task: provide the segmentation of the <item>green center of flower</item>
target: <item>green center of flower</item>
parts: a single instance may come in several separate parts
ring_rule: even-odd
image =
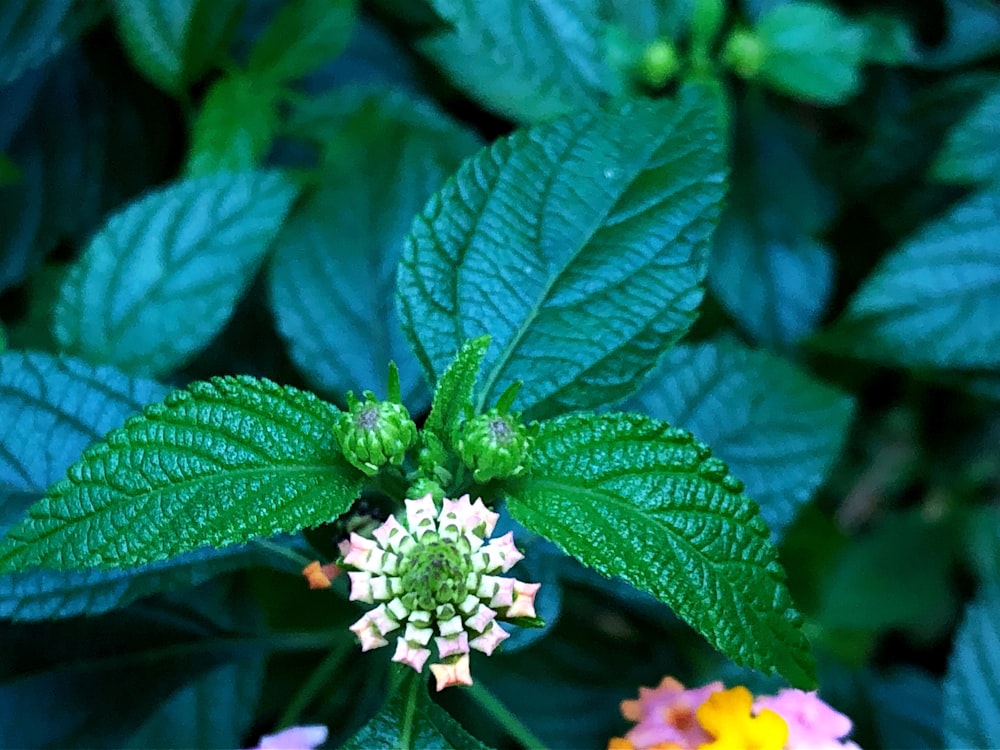
[[[440,605],[459,602],[466,596],[466,580],[472,569],[470,557],[452,543],[427,533],[408,555],[406,561],[406,569],[402,576],[402,588],[410,593],[417,609],[429,611]]]

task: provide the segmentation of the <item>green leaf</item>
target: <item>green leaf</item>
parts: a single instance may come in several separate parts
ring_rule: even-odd
[[[237,172],[250,170],[258,166],[270,147],[279,125],[277,108],[279,89],[242,74],[236,73],[218,80],[208,91],[194,124],[191,139],[191,144],[185,171],[190,177],[223,172]]]
[[[343,513],[358,496],[364,479],[341,458],[331,427],[339,411],[309,393],[247,377],[214,379],[170,394],[162,404],[154,404],[89,450],[29,513],[0,546],[0,571],[11,572],[33,566],[66,569],[97,566],[128,567],[150,563],[206,546],[220,547],[324,523]]]
[[[987,368],[1000,365],[1000,253],[1000,188],[974,194],[925,227],[882,261],[853,297],[841,319],[817,341],[819,345],[883,363],[910,367]]]
[[[573,414],[541,423],[535,444],[530,477],[509,485],[507,507],[513,518],[603,575],[617,576],[660,599],[734,661],[766,672],[777,671],[795,685],[815,684],[814,666],[801,626],[801,617],[792,607],[783,572],[755,504],[739,492],[743,484],[728,474],[727,466],[688,433],[639,414]]]
[[[956,636],[944,683],[944,745],[953,748],[979,748],[1000,746],[1000,590],[992,586],[974,603],[968,606],[965,616]]]
[[[465,343],[457,353],[454,360],[441,376],[434,394],[431,410],[424,425],[425,429],[434,433],[442,440],[445,445],[449,445],[453,434],[472,405],[475,384],[478,379],[481,365],[490,344],[490,336],[481,336]]]
[[[992,2],[981,0],[943,0],[945,37],[940,43],[925,51],[918,59],[918,65],[933,69],[944,69],[955,68],[993,55],[1000,50],[1000,9]]]
[[[425,678],[421,675],[407,675],[381,711],[341,747],[341,750],[370,750],[374,748],[409,748],[413,750],[488,750],[486,746],[467,733],[448,713],[433,702],[428,694]],[[412,725],[407,721],[408,717],[412,719]]]
[[[825,309],[833,288],[834,266],[831,250],[815,237],[832,215],[832,192],[821,180],[810,159],[815,147],[806,131],[767,107],[759,97],[749,97],[734,135],[734,165],[731,196],[714,238],[709,275],[709,286],[727,312],[757,341],[773,346],[788,346],[814,329]]]
[[[111,6],[121,41],[138,69],[152,82],[169,93],[178,95],[207,71],[214,59],[226,46],[242,11],[243,0],[146,0],[137,3],[132,0],[113,0]]]
[[[11,2],[0,5],[0,89],[55,54],[66,43],[66,37],[61,31],[71,11],[73,0],[33,0],[29,2]]]
[[[712,446],[713,453],[726,462],[732,472],[746,483],[746,494],[756,502],[773,535],[780,535],[819,486],[843,447],[853,415],[853,399],[818,381],[786,360],[762,351],[752,351],[732,341],[692,346],[679,346],[669,350],[639,392],[626,402],[626,408],[641,410],[654,417],[688,429],[699,439]]]
[[[931,168],[932,176],[941,182],[969,183],[996,180],[1000,174],[1000,82],[988,90],[979,103],[951,128]]]
[[[282,5],[274,18],[254,45],[249,58],[248,73],[257,80],[280,84],[300,77],[340,54],[346,46],[353,28],[356,10],[354,0],[292,0]]]
[[[92,361],[114,364],[134,374],[161,374],[177,368],[213,339],[229,317],[241,293],[251,281],[296,194],[296,187],[279,173],[261,172],[238,174],[221,174],[182,181],[148,194],[111,217],[94,237],[65,279],[54,314],[54,332],[63,349]]]
[[[6,154],[0,152],[0,187],[4,187],[19,182],[21,178],[21,173],[17,166],[10,159]]]
[[[280,332],[288,340],[291,357],[314,386],[327,395],[369,389],[384,393],[388,361],[395,361],[399,367],[404,400],[414,414],[426,408],[429,398],[423,374],[400,328],[394,300],[398,262],[404,239],[415,215],[465,156],[477,148],[477,139],[429,104],[382,90],[338,90],[335,97],[314,102],[306,118],[312,124],[299,132],[318,142],[324,155],[320,183],[296,208],[276,241],[270,272],[270,297]]]
[[[868,687],[873,714],[882,748],[906,748],[910,750],[937,750],[945,746],[942,734],[942,688],[938,679],[922,670],[910,667],[896,667],[890,673],[874,677]]]
[[[861,85],[860,70],[866,48],[866,34],[863,28],[845,18],[832,8],[816,3],[793,0],[776,6],[764,15],[754,29],[764,49],[763,61],[758,74],[760,78],[774,88],[788,95],[826,105],[838,104],[852,96]]]
[[[0,485],[16,491],[40,493],[63,476],[67,468],[78,459],[84,449],[147,405],[163,398],[169,389],[153,381],[129,377],[112,366],[94,366],[74,358],[27,352],[10,351],[0,355]]]
[[[489,4],[468,0],[431,0],[431,5],[450,26],[449,30],[424,38],[419,48],[438,65],[454,84],[488,108],[510,118],[526,122],[542,120],[588,108],[622,87],[603,60],[603,27],[598,0],[503,0]]]
[[[431,380],[436,382],[465,340],[489,333],[494,344],[486,359],[477,406],[494,402],[515,379],[525,382],[518,401],[530,417],[539,418],[571,409],[593,408],[627,396],[663,349],[678,339],[692,323],[701,297],[708,245],[724,191],[723,159],[716,102],[695,89],[684,89],[677,101],[637,102],[610,113],[583,113],[512,134],[475,156],[433,197],[412,227],[399,271],[399,302],[405,329]]]

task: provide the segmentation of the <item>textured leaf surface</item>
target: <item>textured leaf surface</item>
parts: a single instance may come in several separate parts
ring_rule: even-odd
[[[811,656],[784,581],[785,577],[755,504],[741,494],[742,484],[731,476],[722,460],[711,458],[711,451],[685,431],[637,414],[576,415],[543,421],[535,443],[531,476],[510,486],[507,506],[513,518],[602,574],[619,577],[662,600],[731,659],[766,672],[777,671],[796,685],[810,685],[816,681]]]
[[[341,750],[369,750],[373,748],[387,748],[408,747],[414,750],[488,750],[485,746],[466,732],[446,711],[435,704],[429,697],[424,679],[415,675],[404,680],[401,688],[394,693],[381,711],[356,734],[343,745]],[[405,716],[408,705],[413,706],[415,712],[410,730],[410,743],[406,745],[403,733]]]
[[[467,341],[457,353],[455,359],[443,374],[435,390],[431,411],[425,423],[425,429],[435,433],[447,444],[473,400],[474,388],[479,375],[480,367],[490,343],[488,335]]]
[[[147,195],[110,218],[88,245],[82,257],[72,267],[63,284],[54,315],[54,332],[63,349],[92,361],[114,364],[134,374],[158,374],[176,368],[218,334],[261,262],[295,196],[296,188],[278,173],[217,174],[183,181]]]
[[[867,359],[905,366],[972,368],[996,367],[1000,360],[1000,188],[973,195],[933,222],[884,259],[851,300],[847,312],[826,336],[831,345]]]
[[[881,747],[913,750],[937,750],[945,746],[942,734],[942,688],[939,679],[919,669],[908,667],[898,667],[886,675],[881,675],[874,679],[868,688]]]
[[[0,4],[0,88],[11,82],[23,73],[57,52],[66,40],[59,30],[70,10],[74,0],[36,0],[32,2],[11,2]]]
[[[56,484],[0,546],[0,564],[7,573],[33,565],[61,569],[90,566],[125,567],[147,564],[206,546],[224,546],[282,532],[292,532],[336,518],[355,500],[363,482],[338,454],[331,428],[338,411],[310,394],[263,380],[244,378],[220,378],[173,393],[107,436],[106,441],[87,450],[81,460],[69,469],[69,479]]]
[[[944,745],[955,748],[980,748],[1000,746],[1000,592],[994,586],[985,596],[968,607],[964,620],[958,631],[944,682]]]
[[[156,85],[173,94],[178,94],[204,73],[212,59],[225,45],[242,8],[242,0],[145,0],[141,3],[130,0],[113,0],[111,6],[121,40],[137,68]]]
[[[404,400],[414,414],[426,408],[429,396],[422,372],[401,330],[394,301],[397,268],[404,238],[413,218],[433,192],[478,144],[477,139],[432,107],[408,97],[381,91],[354,90],[349,94],[337,91],[336,106],[325,106],[320,120],[314,107],[312,125],[305,129],[326,154],[320,184],[297,206],[277,240],[270,275],[271,298],[280,331],[289,342],[291,357],[316,387],[329,394],[369,389],[384,393],[388,361],[393,360],[399,366]]]
[[[941,181],[962,183],[995,180],[1000,173],[1000,83],[992,87],[977,105],[951,128],[932,167],[932,174]]]
[[[732,341],[680,347],[670,350],[634,396],[625,405],[691,431],[699,439],[712,446],[713,454],[727,462],[732,472],[746,483],[746,494],[760,506],[762,516],[775,535],[779,535],[819,486],[844,444],[853,413],[853,399],[816,380],[787,361],[767,353],[751,351]]]
[[[488,5],[471,0],[433,0],[431,4],[452,28],[448,31],[425,39],[421,47],[457,86],[494,111],[521,121],[537,121],[589,107],[619,86],[603,59],[603,32],[597,0],[504,0]]]
[[[734,164],[732,192],[714,238],[709,273],[709,287],[729,314],[757,341],[773,346],[787,346],[814,329],[832,293],[834,266],[830,249],[815,238],[832,213],[831,194],[810,162],[814,146],[804,129],[777,115],[756,97],[750,96],[734,134]]]
[[[249,75],[258,80],[281,83],[300,77],[339,54],[347,44],[353,26],[356,0],[292,0],[281,7],[252,50],[248,64]]]
[[[723,194],[723,167],[715,101],[690,88],[676,101],[637,103],[609,113],[584,113],[513,134],[475,156],[434,196],[412,226],[400,269],[399,297],[404,326],[423,365],[435,382],[464,341],[486,333],[492,337],[479,395],[479,404],[492,403],[515,379],[525,382],[518,403],[533,418],[573,409],[590,408],[627,396],[661,351],[687,331],[701,298],[707,248]]]

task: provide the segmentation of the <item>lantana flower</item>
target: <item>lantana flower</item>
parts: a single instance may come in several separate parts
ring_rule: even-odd
[[[291,727],[271,735],[264,735],[258,744],[250,750],[313,750],[326,741],[328,736],[328,728],[322,725],[308,725]]]
[[[439,511],[430,493],[419,499],[406,499],[404,520],[391,516],[367,538],[352,532],[342,565],[349,570],[350,599],[377,605],[349,628],[358,636],[363,652],[388,645],[388,637],[395,637],[395,652],[392,659],[420,672],[435,649],[438,661],[430,665],[439,690],[452,685],[472,685],[469,656],[472,649],[490,655],[509,635],[497,621],[536,617],[534,601],[540,585],[498,575],[509,571],[523,556],[514,545],[512,533],[487,541],[500,516],[487,508],[480,498],[471,503],[469,496],[443,500]]]
[[[638,723],[622,738],[612,738],[607,750],[861,750],[854,742],[843,739],[852,729],[851,720],[821,700],[815,692],[787,689],[774,696],[760,696],[755,699],[747,688],[739,686],[726,690],[720,681],[689,690],[668,676],[655,688],[639,688],[639,699],[622,701],[621,708],[624,718]]]

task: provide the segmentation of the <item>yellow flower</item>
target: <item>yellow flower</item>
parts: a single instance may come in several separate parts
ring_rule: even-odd
[[[759,712],[756,716],[752,715],[753,696],[747,688],[739,686],[712,694],[697,710],[697,718],[702,727],[714,737],[714,741],[700,745],[699,750],[781,750],[788,740],[788,727],[784,719],[773,711],[766,709]]]

